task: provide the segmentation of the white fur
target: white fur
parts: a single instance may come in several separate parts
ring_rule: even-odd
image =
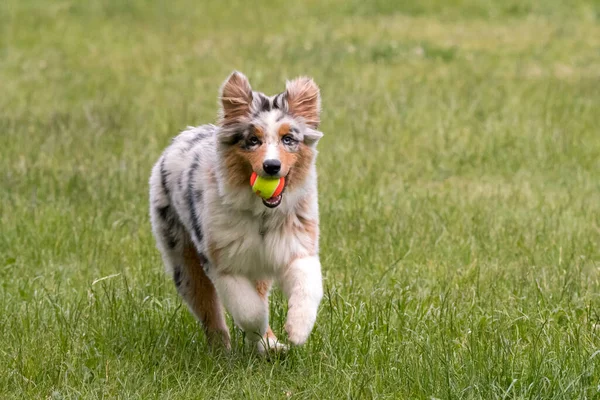
[[[279,160],[279,152],[278,145],[279,144],[271,142],[267,144],[267,151],[265,157],[265,161],[268,160]]]
[[[268,322],[268,309],[263,301],[258,295],[254,286],[246,277],[239,275],[226,275],[214,273],[210,277],[216,289],[226,308],[232,316],[235,322],[240,328],[246,332],[246,336],[249,341],[254,343],[260,341],[266,333]]]
[[[288,350],[288,346],[283,343],[279,342],[276,338],[270,338],[266,337],[256,343],[257,351],[261,354],[265,354],[271,352],[280,353],[284,352]]]
[[[323,295],[323,291],[321,279],[321,266],[318,257],[297,258],[287,269],[283,270],[279,279],[282,289],[288,298],[288,314],[285,328],[292,343],[298,345],[305,343],[315,323],[317,314],[318,307]]]

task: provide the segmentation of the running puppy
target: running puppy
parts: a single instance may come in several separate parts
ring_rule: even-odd
[[[268,324],[268,295],[273,281],[277,282],[288,299],[289,308],[285,328],[290,342],[296,346],[305,343],[314,325],[322,295],[321,267],[318,255],[319,224],[318,217],[317,179],[315,164],[316,144],[323,134],[317,130],[320,120],[320,91],[312,79],[301,77],[286,83],[286,91],[271,97],[253,90],[244,74],[233,72],[221,87],[220,98],[221,111],[218,125],[204,125],[186,130],[174,138],[153,168],[150,180],[150,211],[153,233],[167,269],[171,273],[178,291],[190,309],[201,322],[210,342],[230,347],[230,338],[222,308],[223,304],[239,327],[245,331],[247,340],[260,351],[285,348],[276,338]],[[252,192],[250,178],[253,172],[265,177],[285,177],[285,188],[281,194],[265,201]]]

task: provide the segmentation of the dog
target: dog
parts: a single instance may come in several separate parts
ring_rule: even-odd
[[[317,130],[320,122],[320,89],[311,78],[300,77],[286,83],[285,91],[271,97],[253,90],[245,74],[235,71],[222,84],[219,97],[220,111],[217,124],[190,127],[174,138],[152,169],[150,181],[150,214],[153,234],[167,270],[172,277],[179,294],[202,325],[209,343],[230,348],[230,336],[222,306],[231,314],[236,325],[244,331],[246,341],[261,353],[285,350],[288,346],[278,341],[268,323],[268,297],[273,282],[277,283],[289,301],[285,327],[291,345],[303,345],[312,331],[323,294],[319,248],[319,222],[316,166],[317,144],[323,133]],[[250,179],[253,172],[263,177],[286,177],[282,194],[264,201],[251,190]]]

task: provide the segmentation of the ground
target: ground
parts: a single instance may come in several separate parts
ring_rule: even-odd
[[[0,11],[0,398],[157,398],[423,398],[596,398],[600,397],[600,6],[597,1],[431,0],[419,2],[374,0],[219,2],[77,1],[3,0]],[[208,352],[202,331],[176,294],[174,285],[165,274],[149,228],[147,182],[152,164],[173,135],[187,126],[215,121],[218,86],[233,68],[246,72],[254,87],[271,94],[283,90],[284,80],[301,74],[312,75],[323,90],[322,138],[318,162],[325,294],[316,327],[306,347],[293,349],[285,358],[266,360],[247,353],[239,330],[233,330],[234,349],[230,355]],[[276,291],[271,308],[273,330],[282,334],[287,304]]]

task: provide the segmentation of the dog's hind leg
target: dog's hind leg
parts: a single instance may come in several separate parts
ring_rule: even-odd
[[[192,312],[200,321],[206,333],[208,341],[211,345],[221,344],[230,349],[230,338],[224,315],[223,308],[213,284],[205,273],[204,266],[206,259],[199,254],[193,244],[189,242],[184,245],[183,252],[182,263],[174,268],[173,273],[173,278],[178,291],[185,301]]]
[[[203,264],[207,260],[199,254],[189,235],[179,220],[160,181],[160,174],[154,172],[151,181],[152,186],[151,195],[151,217],[153,232],[167,270],[172,275],[176,288],[193,314],[198,318],[205,330],[209,344],[221,344],[228,348],[230,347],[230,337],[223,310],[214,286],[205,273]]]
[[[171,271],[173,280],[178,291],[190,310],[201,323],[210,345],[221,345],[230,349],[230,337],[222,306],[214,286],[205,273],[203,263],[207,261],[198,253],[190,239],[183,241],[178,251],[168,251],[163,253],[163,258]]]

